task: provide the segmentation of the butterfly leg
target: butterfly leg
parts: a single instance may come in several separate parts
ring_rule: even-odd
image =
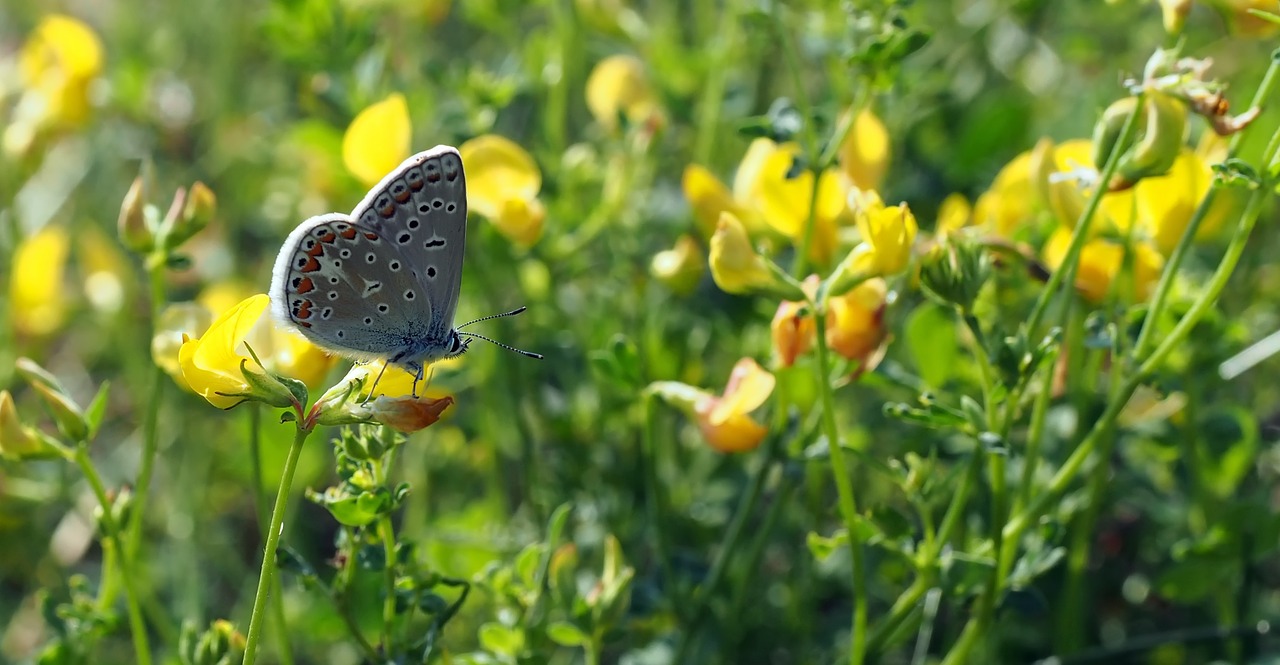
[[[416,391],[418,383],[424,378],[424,367],[421,363],[415,362],[405,363],[407,369],[414,374],[414,380],[412,390],[412,396],[417,399],[418,396]]]
[[[383,366],[377,375],[373,383],[369,388],[365,401],[372,399],[375,389],[386,370],[388,363],[384,362]]]

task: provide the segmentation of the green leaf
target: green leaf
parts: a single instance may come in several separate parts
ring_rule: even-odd
[[[109,386],[109,382],[104,381],[101,385],[87,409],[85,413],[85,419],[88,426],[88,431],[87,440],[94,439],[99,429],[105,414]]]
[[[574,624],[564,621],[557,621],[550,624],[546,630],[547,636],[553,641],[562,646],[571,647],[582,646],[589,643],[589,636],[582,630]]]
[[[1241,481],[1254,467],[1259,441],[1259,434],[1254,418],[1240,408],[1214,412],[1206,419],[1201,428],[1205,441],[1212,442],[1213,449],[1192,462],[1200,466],[1204,484],[1219,498],[1225,499],[1235,495]]]
[[[814,558],[820,561],[824,561],[828,558],[839,548],[848,545],[848,531],[840,528],[829,537],[823,536],[815,532],[811,532],[807,535],[806,544]]]
[[[479,641],[482,647],[491,652],[496,654],[514,657],[524,648],[524,634],[516,629],[491,622],[482,625],[478,632]]]
[[[934,388],[941,388],[953,374],[958,351],[958,344],[954,319],[949,311],[930,301],[919,306],[910,314],[905,325],[905,340],[921,377],[925,383]]]

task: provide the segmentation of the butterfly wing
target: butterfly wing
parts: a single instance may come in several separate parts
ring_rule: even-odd
[[[337,212],[308,219],[290,234],[276,260],[270,295],[275,316],[320,346],[347,356],[366,359],[385,358],[398,362],[437,359],[450,349],[452,324],[460,287],[466,221],[465,190],[460,155],[451,147],[439,146],[409,158],[374,187],[350,217]]]
[[[467,213],[465,180],[461,157],[455,148],[439,145],[409,158],[390,174],[353,210],[352,217],[361,224],[385,235],[411,268],[410,275],[426,295],[430,315],[425,334],[426,344],[432,346],[449,343],[460,289],[464,257]],[[427,360],[435,359],[429,353]]]

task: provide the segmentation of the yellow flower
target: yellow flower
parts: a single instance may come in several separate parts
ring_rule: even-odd
[[[977,199],[973,212],[974,224],[990,228],[996,235],[1007,238],[1012,237],[1016,230],[1031,220],[1033,205],[1038,197],[1032,176],[1033,152],[1029,151],[1017,156],[1002,168],[995,177],[990,188]]]
[[[190,388],[182,377],[182,368],[178,362],[179,352],[186,336],[207,330],[212,320],[210,309],[196,302],[181,302],[167,305],[159,315],[151,344],[152,360],[182,387]]]
[[[834,295],[841,295],[851,286],[871,277],[894,275],[904,270],[910,259],[918,227],[915,217],[906,204],[902,203],[894,207],[884,207],[876,198],[876,205],[860,208],[855,215],[862,240],[839,265],[833,275],[830,292]]]
[[[644,64],[638,58],[628,55],[614,55],[599,62],[591,72],[586,83],[586,100],[588,108],[598,123],[611,132],[617,130],[620,115],[633,125],[663,123],[660,103],[650,83]]]
[[[1076,287],[1083,297],[1094,304],[1103,302],[1122,266],[1125,252],[1123,246],[1102,238],[1086,241],[1081,251],[1077,273]],[[1145,301],[1150,295],[1163,267],[1163,257],[1150,245],[1140,242],[1133,245],[1133,284],[1137,302]],[[1060,269],[1070,244],[1071,230],[1060,226],[1046,243],[1043,252],[1046,263],[1054,270]],[[1127,301],[1133,294],[1125,293],[1120,296]]]
[[[966,197],[958,193],[953,193],[945,197],[939,208],[935,228],[935,236],[942,238],[961,229],[969,223],[973,210]]]
[[[1183,234],[1192,215],[1207,193],[1212,181],[1212,169],[1190,148],[1184,148],[1167,175],[1141,179],[1134,188],[1138,218],[1142,228],[1153,240],[1157,249],[1166,255],[1172,252]],[[1212,234],[1216,229],[1202,223],[1197,233],[1197,238],[1202,239]],[[1116,195],[1108,194],[1107,199]]]
[[[19,57],[19,68],[24,89],[40,98],[43,103],[42,116],[47,122],[80,123],[88,112],[87,92],[89,83],[101,72],[103,58],[101,42],[91,28],[75,18],[58,14],[51,14],[42,19],[24,45]]]
[[[738,200],[725,184],[706,168],[697,164],[690,164],[683,170],[682,187],[686,198],[691,205],[695,221],[698,229],[704,237],[709,237],[715,232],[721,212],[729,212],[739,219],[748,230],[755,232],[763,231],[763,223],[759,218],[755,211]]]
[[[62,452],[56,444],[37,430],[23,423],[17,411],[9,390],[0,390],[0,458],[13,460],[30,459],[44,459],[58,457]]]
[[[706,265],[701,249],[692,236],[682,234],[673,248],[659,252],[654,256],[650,266],[651,274],[673,291],[682,295],[689,295],[697,285],[706,269]]]
[[[816,324],[812,313],[805,302],[785,300],[780,303],[770,326],[774,353],[782,367],[791,367],[798,357],[808,352],[813,347]],[[811,275],[802,285],[807,296],[814,298],[820,281],[818,275]]]
[[[69,236],[63,227],[50,224],[19,243],[15,251],[10,281],[10,311],[15,327],[19,333],[37,336],[47,335],[59,329],[65,321],[68,307],[67,289],[64,283],[64,274],[69,248]]]
[[[184,341],[179,350],[178,358],[183,377],[190,388],[217,408],[228,409],[253,396],[275,406],[286,406],[292,403],[292,397],[285,387],[266,375],[257,373],[252,369],[255,364],[247,355],[240,355],[240,347],[269,304],[269,298],[264,294],[256,294],[238,304],[218,317],[202,337],[194,339],[184,335]]]
[[[357,363],[339,382],[327,390],[316,402],[311,410],[318,424],[326,425],[377,422],[406,433],[419,430],[436,422],[447,407],[454,402],[453,397],[441,391],[430,391],[419,382],[417,388],[428,393],[420,396],[412,396],[416,377],[401,367],[381,362]]]
[[[1266,38],[1276,33],[1280,29],[1280,25],[1249,13],[1250,9],[1263,11],[1273,14],[1280,14],[1280,10],[1274,0],[1208,0],[1208,4],[1214,6],[1227,20],[1235,32],[1246,37],[1257,38]]]
[[[799,145],[792,143],[778,144],[766,138],[757,138],[748,151],[748,158],[760,160],[758,166],[752,163],[754,179],[743,183],[746,192],[745,200],[755,207],[769,226],[789,238],[798,246],[803,242],[813,202],[814,174],[806,169],[791,179],[787,177],[800,153]],[[845,211],[849,182],[838,169],[829,169],[820,175],[809,258],[822,265],[828,264],[836,248],[838,220]]]
[[[745,229],[739,220],[730,213],[722,212],[717,229],[710,242],[709,262],[713,278],[716,284],[727,293],[744,294],[754,290],[767,288],[774,283],[775,279],[764,260],[752,246]]]
[[[868,109],[863,109],[856,117],[850,130],[839,152],[839,162],[842,169],[856,187],[863,189],[879,189],[889,164],[890,154],[889,136],[883,122]]]
[[[348,170],[366,186],[374,185],[409,156],[411,137],[411,128],[407,102],[401,93],[393,93],[385,99],[362,110],[350,123],[343,138],[343,160]]]
[[[465,142],[458,148],[468,175],[468,206],[494,223],[499,232],[517,244],[527,247],[535,243],[542,233],[545,209],[537,197],[541,186],[541,175],[532,157],[516,143],[498,135],[484,135]]]
[[[699,429],[712,447],[722,452],[743,452],[751,450],[759,445],[767,433],[767,428],[751,418],[750,413],[759,407],[768,399],[776,384],[776,378],[750,358],[742,358],[733,368],[723,394],[719,396],[704,394],[696,401],[693,408]]]
[[[887,285],[883,279],[873,278],[858,285],[843,295],[829,298],[827,302],[826,339],[831,349],[847,359],[863,363],[865,370],[869,359],[880,346],[885,336],[883,317],[887,294]]]
[[[746,452],[758,446],[768,432],[767,428],[753,419],[750,414],[766,401],[775,387],[776,379],[772,374],[762,368],[752,358],[742,358],[733,368],[723,394],[717,395],[679,382],[655,382],[650,389],[656,394],[684,410],[692,416],[708,444],[720,452]]]

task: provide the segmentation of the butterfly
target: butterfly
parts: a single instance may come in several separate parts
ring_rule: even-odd
[[[291,232],[280,249],[273,270],[269,295],[274,316],[319,347],[345,357],[363,361],[382,360],[404,368],[415,376],[414,393],[427,364],[465,354],[474,337],[538,360],[543,357],[461,329],[473,323],[522,313],[526,308],[484,317],[455,327],[453,321],[460,294],[467,220],[466,189],[461,154],[453,147],[440,145],[409,157],[374,186],[350,214],[328,213],[309,218]]]

